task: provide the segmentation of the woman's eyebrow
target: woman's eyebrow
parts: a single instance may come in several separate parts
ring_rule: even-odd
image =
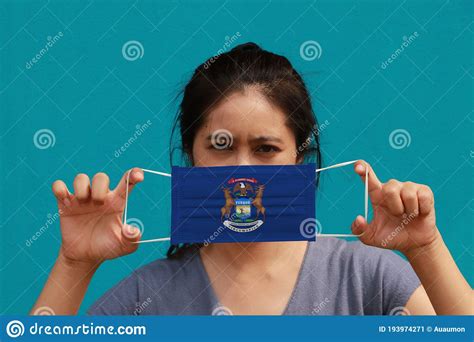
[[[251,139],[250,140],[258,143],[271,142],[276,142],[283,143],[283,140],[278,137],[274,136],[257,136],[255,137],[251,137]]]
[[[225,139],[234,141],[238,141],[238,138],[234,137],[234,136],[223,133],[224,134],[210,134],[206,137],[206,141],[211,141],[214,139],[218,140],[221,139]]]
[[[264,135],[266,136],[261,135],[263,136],[251,136],[249,140],[253,142],[261,143],[268,142],[274,142],[283,143],[283,140],[278,137],[274,136]],[[213,138],[213,134],[209,134],[206,138],[207,141],[214,139],[219,138],[218,136]],[[234,138],[233,136],[233,140],[236,140],[235,136]]]

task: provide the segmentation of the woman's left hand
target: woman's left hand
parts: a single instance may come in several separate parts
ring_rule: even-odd
[[[368,167],[368,191],[373,210],[373,218],[369,223],[361,216],[357,216],[352,225],[353,234],[364,234],[359,238],[364,244],[400,251],[405,254],[418,248],[428,246],[437,240],[440,236],[437,229],[436,224],[433,193],[428,186],[411,182],[402,182],[392,179],[385,183],[381,183],[368,163],[361,160],[354,165],[355,171],[365,182],[365,168]]]

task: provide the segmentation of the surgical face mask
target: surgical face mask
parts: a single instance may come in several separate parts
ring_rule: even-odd
[[[350,161],[319,169],[315,169],[315,164],[297,165],[220,166],[216,167],[172,167],[172,174],[145,169],[141,169],[145,172],[167,177],[171,177],[172,197],[171,237],[165,237],[139,241],[139,243],[167,241],[171,239],[171,244],[190,243],[257,242],[282,241],[314,241],[317,236],[353,237],[358,235],[346,234],[322,234],[317,231],[316,210],[316,173],[330,169],[352,164],[357,161]],[[366,168],[365,187],[365,218],[367,221],[368,203],[368,168]],[[123,218],[123,224],[127,221],[129,173],[127,181],[126,201]]]

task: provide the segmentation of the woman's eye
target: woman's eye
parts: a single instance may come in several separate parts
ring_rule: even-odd
[[[212,149],[218,151],[230,151],[232,150],[232,146],[226,145],[213,145],[213,144],[207,148]]]
[[[268,153],[277,152],[281,150],[278,147],[270,145],[262,145],[257,148],[256,152],[263,153]]]

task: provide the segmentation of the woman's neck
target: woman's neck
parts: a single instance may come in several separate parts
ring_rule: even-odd
[[[245,243],[227,243],[211,244],[205,247],[201,248],[201,256],[208,265],[210,264],[219,272],[231,273],[238,274],[245,269],[245,274],[250,275],[254,274],[267,275],[271,276],[279,272],[286,267],[300,267],[306,251],[307,245],[307,241],[295,241],[293,242],[267,242]]]

